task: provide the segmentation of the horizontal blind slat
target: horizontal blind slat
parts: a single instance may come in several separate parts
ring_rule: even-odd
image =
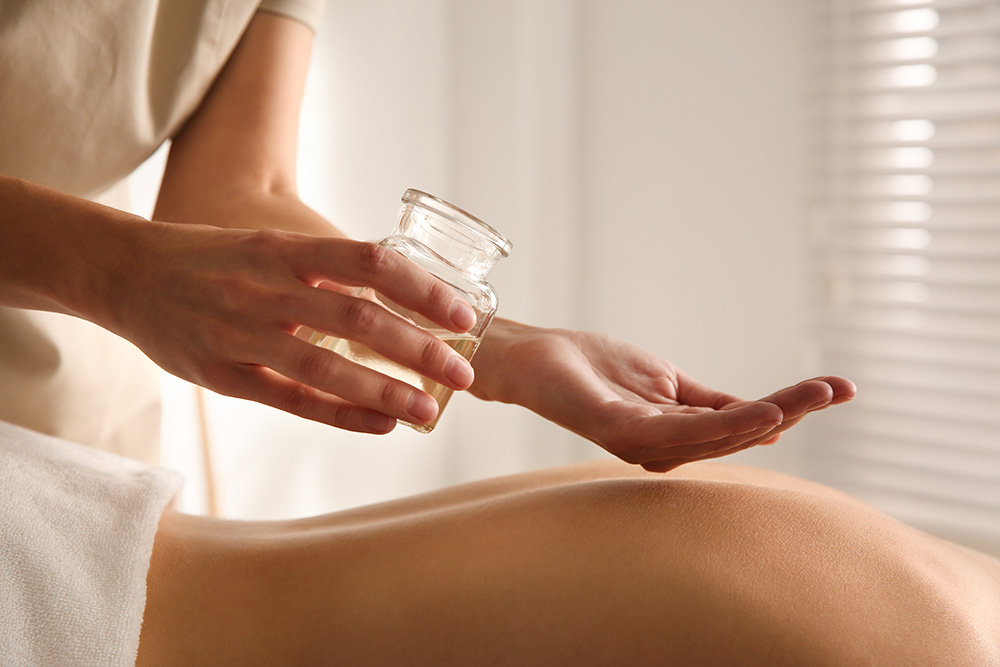
[[[920,2],[899,2],[899,0],[861,0],[850,3],[837,3],[826,7],[823,17],[828,18],[838,16],[871,15],[877,14],[896,13],[907,10],[918,9],[953,10],[989,7],[993,5],[992,0],[931,0]]]
[[[847,408],[817,415],[813,450],[817,476],[903,515],[942,526],[950,516],[989,518],[989,530],[968,523],[963,530],[1000,544],[1000,3],[984,0],[945,0],[917,2],[878,0],[826,0],[814,17],[819,55],[812,61],[805,105],[810,131],[808,246],[813,257],[807,272],[813,346],[810,352],[821,372],[845,374],[859,382],[859,397]]]
[[[825,422],[824,441],[834,445],[842,443],[853,443],[848,449],[864,451],[864,446],[854,446],[854,443],[861,443],[867,438],[903,443],[908,446],[919,447],[940,452],[956,453],[961,457],[985,457],[976,460],[990,462],[997,456],[992,441],[993,430],[964,423],[949,424],[929,419],[905,419],[890,412],[878,412],[860,408],[856,419],[848,420],[834,419],[827,415],[818,415],[817,419]]]

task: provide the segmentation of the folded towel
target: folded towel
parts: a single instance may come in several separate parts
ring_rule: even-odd
[[[181,477],[175,472],[150,466],[0,422],[0,666],[38,665],[134,665],[145,603],[146,577],[159,517],[181,486]]]

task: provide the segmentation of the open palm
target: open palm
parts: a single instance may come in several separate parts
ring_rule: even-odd
[[[776,441],[780,433],[798,422],[806,413],[849,400],[856,390],[850,381],[836,377],[814,378],[786,388],[753,402],[703,386],[669,362],[641,348],[602,334],[548,329],[535,329],[513,324],[498,336],[502,352],[486,363],[502,375],[495,398],[523,406],[595,442],[614,455],[652,471],[666,471],[691,461],[724,456],[761,443]]]

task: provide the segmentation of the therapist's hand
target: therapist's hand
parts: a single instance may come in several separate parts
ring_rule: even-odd
[[[693,461],[724,456],[760,444],[776,442],[782,431],[799,422],[807,413],[850,400],[856,392],[852,382],[838,377],[814,378],[780,390],[758,401],[747,401],[703,386],[666,360],[638,347],[601,334],[536,328],[500,320],[493,324],[475,360],[477,379],[470,391],[481,398],[519,404],[593,441],[617,457],[651,471],[664,472]]]
[[[452,388],[463,389],[472,383],[473,373],[468,362],[435,337],[368,300],[346,295],[350,287],[367,286],[453,332],[467,331],[475,322],[475,314],[447,285],[394,252],[371,243],[283,232],[222,229],[205,226],[149,222],[126,226],[119,242],[116,278],[109,286],[103,325],[133,342],[165,370],[222,394],[254,400],[312,420],[355,431],[383,433],[392,429],[397,418],[422,424],[434,418],[438,408],[433,398],[409,385],[350,362],[295,335],[302,327],[364,344],[388,358]]]

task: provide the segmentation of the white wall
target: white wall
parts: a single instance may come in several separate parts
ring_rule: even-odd
[[[586,291],[583,326],[612,332],[659,352],[702,380],[742,396],[757,397],[802,377],[802,223],[804,150],[801,105],[804,94],[804,3],[790,0],[699,2],[629,0],[586,2],[581,29],[582,93],[580,97],[582,132],[583,262]],[[778,449],[754,451],[754,462],[794,469],[793,431]]]
[[[404,188],[417,186],[460,204],[510,235],[515,251],[492,274],[501,297],[501,315],[540,323],[604,330],[653,349],[705,381],[747,397],[763,394],[802,377],[800,316],[802,156],[799,104],[802,96],[802,3],[791,0],[718,0],[714,2],[613,0],[479,1],[338,0],[330,4],[317,44],[303,121],[302,187],[305,200],[358,237],[375,238],[391,230]],[[454,401],[438,430],[426,437],[400,430],[387,438],[346,435],[237,401],[210,400],[221,508],[229,516],[279,517],[326,511],[469,479],[601,455],[595,448],[515,407],[480,403],[463,396]],[[794,468],[794,437],[752,459],[775,467]]]

